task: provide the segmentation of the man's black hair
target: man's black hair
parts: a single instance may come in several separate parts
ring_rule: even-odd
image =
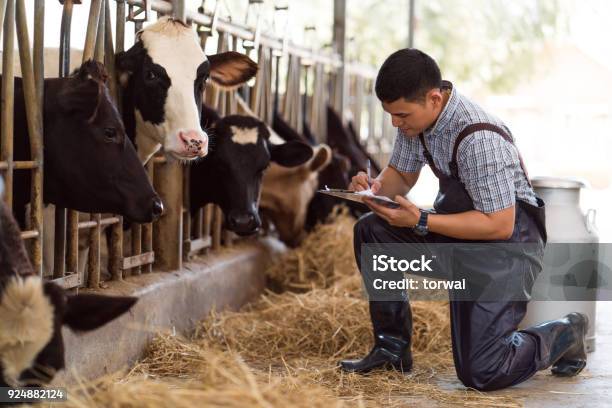
[[[396,51],[387,58],[381,67],[378,73],[375,86],[375,91],[378,98],[383,102],[394,102],[402,97],[411,102],[422,101],[428,91],[441,86],[441,75],[440,70],[436,62],[428,55],[417,49],[407,48]]]

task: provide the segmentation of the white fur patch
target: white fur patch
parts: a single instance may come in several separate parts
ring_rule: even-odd
[[[198,67],[207,59],[199,44],[197,35],[193,29],[166,19],[162,19],[156,23],[145,28],[140,35],[142,42],[153,62],[162,66],[165,70],[171,81],[164,107],[164,122],[154,127],[157,133],[156,142],[162,142],[165,151],[172,153],[184,154],[183,144],[177,135],[180,130],[185,131],[194,130],[198,131],[203,139],[208,137],[201,129],[198,109],[195,103],[194,94],[194,82],[196,78]],[[143,119],[136,117],[137,124]]]
[[[247,144],[256,144],[258,137],[258,129],[254,127],[255,128],[245,128],[234,126],[230,126],[232,133],[232,141],[238,144],[244,145]]]
[[[54,309],[49,299],[43,292],[42,280],[36,276],[30,276],[25,278],[19,277],[12,278],[5,287],[0,302],[0,360],[4,369],[4,377],[9,384],[17,386],[19,377],[23,371],[31,367],[37,355],[51,339],[53,332]]]

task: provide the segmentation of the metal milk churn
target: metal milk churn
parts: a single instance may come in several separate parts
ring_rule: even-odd
[[[532,293],[533,299],[553,299],[551,300],[533,300],[529,302],[526,315],[520,326],[524,328],[547,321],[560,318],[571,312],[579,312],[588,316],[590,325],[587,335],[587,351],[594,351],[595,343],[595,326],[598,274],[599,239],[595,226],[595,209],[590,209],[584,214],[580,207],[580,191],[587,186],[584,182],[567,178],[537,177],[531,180],[536,194],[544,200],[546,207],[546,223],[548,239],[544,257],[544,268],[536,280]]]

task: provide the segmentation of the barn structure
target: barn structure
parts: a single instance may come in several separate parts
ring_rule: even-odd
[[[67,370],[57,375],[53,384],[74,384],[78,378],[92,379],[110,374],[140,360],[158,331],[189,334],[203,317],[214,311],[238,308],[258,298],[266,288],[265,270],[300,240],[280,242],[284,231],[272,222],[250,237],[239,236],[228,228],[228,216],[219,205],[209,204],[194,210],[190,193],[193,184],[223,184],[224,180],[193,179],[195,169],[159,150],[145,164],[146,175],[163,203],[163,214],[150,223],[131,222],[120,214],[80,212],[60,204],[50,207],[44,203],[46,170],[44,134],[46,77],[66,77],[88,59],[105,65],[110,96],[120,111],[125,110],[120,66],[116,55],[131,48],[125,38],[128,31],[137,32],[166,16],[194,27],[201,49],[218,53],[233,51],[249,57],[258,64],[257,75],[246,83],[230,88],[207,82],[203,103],[223,117],[234,114],[254,116],[279,134],[277,116],[297,134],[310,134],[315,158],[320,149],[335,154],[343,143],[328,134],[330,120],[337,119],[364,157],[385,166],[395,135],[373,92],[376,68],[346,58],[346,0],[334,0],[334,42],[328,50],[318,50],[292,43],[287,36],[265,33],[258,18],[255,24],[243,24],[219,17],[219,0],[213,8],[205,0],[197,11],[187,8],[185,0],[65,0],[55,1],[33,0],[34,20],[29,27],[25,0],[0,0],[0,19],[3,23],[0,171],[6,186],[4,201],[12,207],[20,178],[27,174],[32,183],[21,234],[33,265],[38,274],[68,290],[113,295],[134,295],[140,300],[128,314],[89,334],[78,335],[65,331]],[[16,159],[14,77],[21,76],[30,157]],[[539,391],[539,406],[556,406],[562,393],[554,383],[538,376],[535,385],[522,387],[518,394],[521,399]],[[52,23],[45,16],[49,9],[62,7],[61,31],[58,50],[44,48],[44,27]],[[87,7],[89,12],[84,45],[71,42],[72,10]],[[516,406],[511,392],[504,391],[497,400],[477,400],[481,405]],[[597,361],[592,370],[609,380],[610,368]],[[295,215],[296,201],[279,204]],[[590,380],[593,389],[599,390],[604,386],[598,378]],[[610,356],[610,341],[606,342],[598,352]],[[414,402],[426,406],[430,401],[422,393]],[[585,390],[574,383],[568,394],[579,394]],[[612,332],[608,324],[600,336],[609,340]],[[455,387],[455,382],[440,380],[441,388]],[[255,11],[260,1],[250,0],[249,9]],[[308,186],[312,198],[316,183]],[[63,194],[78,194],[68,188]],[[410,43],[414,35],[410,24]],[[410,6],[412,22],[414,3]],[[277,7],[279,15],[286,9]]]

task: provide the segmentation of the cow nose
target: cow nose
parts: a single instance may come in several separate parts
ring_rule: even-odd
[[[178,136],[181,141],[186,152],[191,155],[196,156],[204,156],[207,151],[207,137],[203,136],[201,131],[193,130],[188,130],[184,131],[182,130],[178,132]]]
[[[153,199],[152,214],[154,220],[158,218],[163,214],[164,208],[163,204],[160,198],[158,197],[157,197]]]
[[[240,235],[247,235],[255,233],[259,229],[260,223],[255,214],[251,213],[238,212],[230,211],[228,218],[228,229],[233,231]]]

